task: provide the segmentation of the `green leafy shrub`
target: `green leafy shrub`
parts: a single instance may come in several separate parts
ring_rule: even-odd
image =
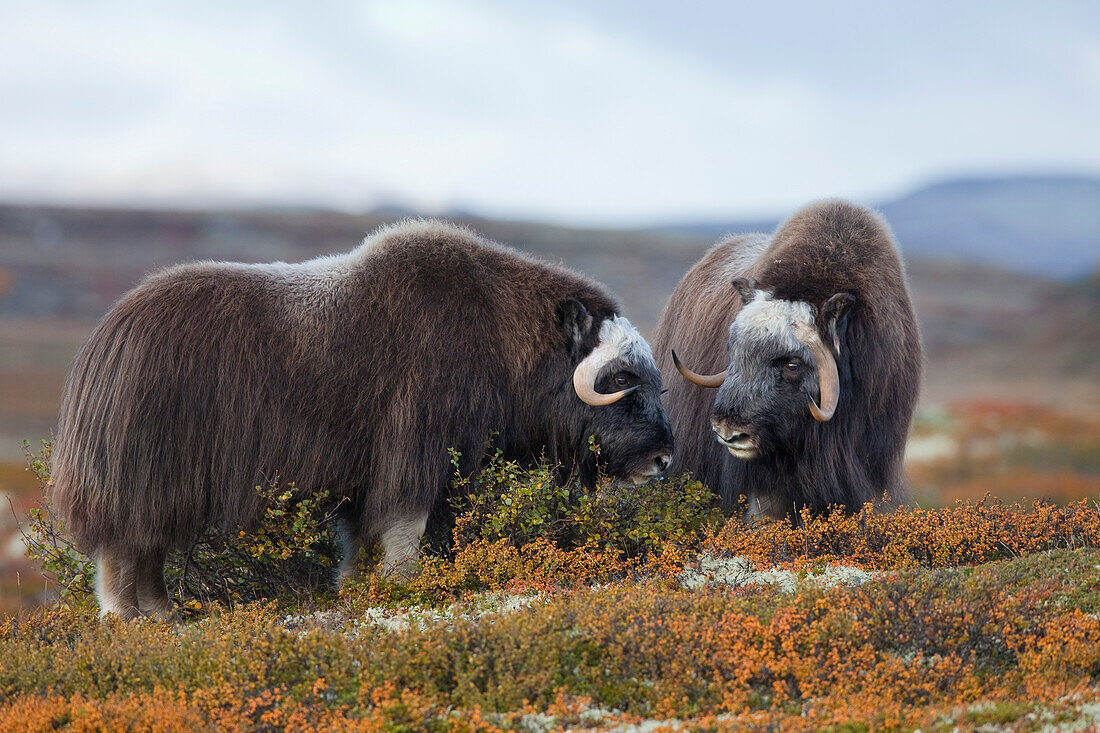
[[[27,555],[57,586],[59,603],[86,609],[94,600],[94,567],[92,561],[77,550],[65,534],[64,524],[57,515],[47,490],[50,478],[50,462],[52,443],[48,440],[42,440],[39,448],[33,452],[28,441],[24,440],[21,446],[30,471],[36,476],[41,492],[41,506],[30,510],[26,524],[21,527]]]
[[[421,557],[419,574],[404,582],[369,574],[341,589],[341,596],[353,611],[361,605],[397,605],[410,602],[429,606],[444,605],[468,595],[488,591],[518,592],[549,591],[643,576],[672,577],[721,524],[722,515],[710,490],[686,476],[633,487],[605,479],[591,491],[560,482],[557,467],[543,462],[528,469],[494,451],[476,473],[463,477],[457,469],[458,453],[452,454],[456,468],[452,486],[451,508],[456,515],[451,544],[443,553]]]
[[[293,482],[284,486],[274,483],[255,487],[263,502],[263,515],[254,531],[239,529],[231,537],[217,530],[209,530],[187,550],[169,553],[165,571],[168,588],[178,598],[188,599],[184,607],[195,610],[209,603],[233,604],[263,599],[274,599],[287,602],[314,604],[318,593],[325,594],[335,591],[333,570],[338,553],[334,507],[326,490],[310,494],[297,490]]]
[[[544,463],[526,470],[497,451],[480,471],[466,478],[455,473],[453,506],[459,512],[454,531],[454,550],[461,550],[480,540],[491,542],[502,540],[517,548],[542,539],[565,551],[587,546],[615,550],[625,559],[644,557],[665,546],[697,545],[708,529],[717,529],[722,516],[711,491],[699,482],[684,476],[639,486],[605,480],[591,492],[566,485],[555,479],[555,467]]]
[[[275,483],[254,488],[260,495],[264,509],[256,528],[250,532],[241,527],[229,534],[211,528],[185,550],[170,552],[164,569],[169,592],[182,601],[185,611],[196,611],[209,604],[233,604],[263,599],[298,603],[315,602],[315,594],[333,591],[333,564],[338,552],[335,525],[336,506],[325,491],[310,494],[297,489],[293,483],[284,486]],[[58,603],[83,609],[94,604],[94,563],[74,546],[65,532],[64,524],[52,503],[49,490],[51,442],[43,440],[41,448],[33,454],[25,440],[24,449],[29,466],[39,480],[42,497],[42,507],[31,510],[24,532],[27,554],[58,586]]]

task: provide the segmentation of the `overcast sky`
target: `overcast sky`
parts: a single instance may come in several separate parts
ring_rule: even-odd
[[[782,213],[812,198],[837,194],[876,202],[941,176],[1012,172],[1100,172],[1100,2],[782,2],[445,2],[188,2],[182,3],[0,2],[0,199],[61,202],[220,205],[301,203],[359,210],[394,201],[430,211],[464,207],[484,214],[594,224],[641,224],[666,220]]]

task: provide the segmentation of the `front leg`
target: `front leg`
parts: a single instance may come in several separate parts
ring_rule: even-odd
[[[754,491],[749,493],[748,504],[744,517],[745,522],[751,525],[767,520],[780,520],[786,518],[787,514],[786,508],[781,504],[779,499],[771,495],[765,495]]]
[[[392,575],[406,580],[413,575],[419,555],[419,546],[426,527],[428,512],[413,516],[403,516],[386,522],[383,526],[380,539],[384,553],[380,568],[382,574],[388,576]]]

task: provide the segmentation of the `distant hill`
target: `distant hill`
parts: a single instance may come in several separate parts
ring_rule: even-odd
[[[898,199],[875,205],[891,223],[907,257],[978,263],[1063,278],[1079,278],[1095,272],[1100,262],[1100,178],[1079,176],[1020,176],[950,179],[928,185]],[[660,228],[666,232],[716,239],[726,232],[771,231],[779,220],[755,220],[689,223]]]
[[[74,353],[97,319],[146,273],[172,263],[201,259],[248,261],[297,261],[326,253],[348,251],[368,232],[407,213],[390,209],[360,216],[309,209],[220,210],[210,211],[95,209],[50,206],[0,205],[0,460],[20,460],[19,439],[47,436],[56,420],[58,399]],[[956,210],[961,233],[979,217],[966,213],[981,209],[975,187],[960,183],[931,188],[895,203],[899,209],[887,213],[910,232],[925,223],[928,240],[901,235],[908,253],[908,273],[927,355],[923,395],[932,402],[989,395],[1067,406],[1093,416],[1100,411],[1100,276],[1071,283],[1002,267],[1011,262],[1006,252],[1022,250],[1019,224],[1000,237],[1006,256],[985,255],[985,264],[951,261],[922,256],[917,243],[943,241],[944,219],[921,219],[920,210]],[[772,229],[776,222],[716,227],[716,231],[591,230],[453,216],[487,236],[582,270],[607,284],[621,298],[626,315],[649,334],[674,286],[723,230]],[[1037,212],[1053,215],[1061,200],[1055,197]],[[1014,222],[1026,221],[1027,202],[1018,205]],[[1052,244],[1039,254],[1059,250]]]

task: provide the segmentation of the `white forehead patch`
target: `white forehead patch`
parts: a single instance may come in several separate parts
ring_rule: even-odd
[[[633,325],[625,317],[615,316],[602,322],[599,334],[599,342],[586,359],[592,359],[601,365],[617,358],[623,357],[648,363],[656,370],[656,364],[649,345]]]
[[[736,330],[742,333],[751,341],[770,339],[776,340],[792,349],[798,348],[799,342],[795,336],[795,324],[812,327],[815,321],[812,307],[807,303],[802,301],[774,300],[772,294],[766,291],[758,291],[755,298],[741,309],[731,326],[731,330]]]

